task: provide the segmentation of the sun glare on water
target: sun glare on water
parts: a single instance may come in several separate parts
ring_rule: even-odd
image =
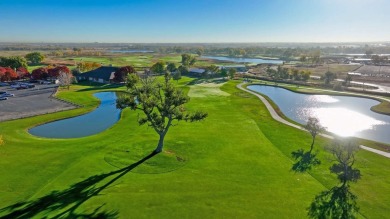
[[[316,117],[319,119],[322,126],[326,127],[328,131],[344,137],[352,136],[361,131],[374,128],[374,126],[386,124],[385,122],[381,121],[375,119],[360,113],[344,108],[313,108],[308,112],[309,116]]]

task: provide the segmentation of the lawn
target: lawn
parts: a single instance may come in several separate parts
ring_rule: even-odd
[[[336,184],[336,177],[329,173],[330,160],[322,148],[328,142],[324,139],[318,138],[319,157],[324,162],[310,173],[298,174],[291,171],[292,160],[290,156],[291,151],[304,147],[308,148],[311,141],[309,134],[279,123],[273,120],[266,109],[258,99],[239,90],[235,87],[238,82],[232,81],[215,86],[207,85],[186,85],[192,79],[184,78],[177,84],[192,96],[187,108],[208,111],[209,117],[204,121],[190,124],[182,122],[177,126],[172,127],[167,135],[164,152],[152,157],[146,157],[156,146],[158,137],[151,128],[137,125],[137,113],[124,109],[120,121],[109,129],[96,135],[77,139],[52,139],[38,138],[28,134],[26,130],[36,124],[87,112],[97,106],[98,101],[92,96],[93,92],[112,90],[106,87],[73,86],[71,90],[64,90],[59,93],[60,97],[85,106],[75,110],[0,123],[0,132],[4,137],[6,144],[0,147],[0,189],[0,216],[35,218],[62,216],[72,218],[98,216],[102,217],[115,216],[122,218],[177,218],[181,217],[202,218],[305,218],[308,207],[316,194]],[[356,165],[362,172],[362,179],[351,188],[357,196],[362,216],[370,218],[385,218],[390,212],[390,187],[389,159],[364,151],[359,151]]]

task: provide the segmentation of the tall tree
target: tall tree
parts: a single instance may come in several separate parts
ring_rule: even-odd
[[[150,70],[154,73],[157,74],[164,74],[166,69],[165,64],[165,63],[160,61],[160,62],[155,63],[151,68]]]
[[[230,80],[231,79],[233,79],[237,71],[235,68],[230,68],[228,73],[229,73]]]
[[[336,74],[329,71],[328,72],[327,71],[323,77],[325,85],[329,85],[331,81],[335,80],[337,77],[337,75]]]
[[[207,113],[199,111],[192,113],[187,112],[183,105],[190,101],[189,96],[186,96],[182,90],[180,90],[173,85],[170,74],[166,73],[164,77],[164,81],[161,83],[155,78],[149,77],[141,80],[137,75],[134,74],[128,75],[127,86],[128,91],[124,95],[119,97],[116,104],[117,108],[123,109],[128,107],[132,110],[141,110],[145,116],[139,119],[138,121],[140,125],[146,124],[154,129],[159,136],[159,140],[156,148],[153,152],[158,153],[162,151],[164,144],[164,139],[169,129],[174,121],[182,121],[193,122],[202,120],[207,117]]]
[[[175,72],[177,69],[176,65],[174,64],[176,63],[168,63],[168,64],[166,69],[171,73]]]
[[[66,86],[68,90],[70,86],[73,81],[74,76],[73,76],[71,72],[61,71],[60,70],[58,77],[59,82],[61,86]]]
[[[356,218],[359,208],[357,205],[357,196],[350,191],[350,182],[357,182],[361,177],[360,170],[353,167],[356,160],[355,155],[359,148],[354,141],[347,140],[341,140],[337,139],[333,141],[332,145],[327,147],[327,149],[333,156],[335,163],[330,167],[330,171],[336,174],[342,186],[336,186],[327,191],[324,191],[317,195],[308,209],[309,210],[308,215],[311,218]]]
[[[213,76],[219,72],[219,67],[215,65],[211,65],[207,67],[206,68],[206,72],[211,75]]]
[[[332,145],[325,148],[333,155],[335,163],[331,166],[330,171],[333,173],[337,174],[339,180],[342,184],[342,186],[346,186],[350,182],[355,182],[361,178],[360,170],[354,168],[353,166],[356,160],[355,155],[358,150],[359,150],[359,146],[353,141],[349,140],[341,140],[337,139],[333,141]]]
[[[30,53],[26,55],[25,54],[25,58],[29,61],[30,61],[31,64],[35,65],[39,64],[44,60],[45,56],[42,54],[38,52],[32,52],[34,53]]]
[[[228,76],[228,70],[226,68],[222,68],[220,72],[222,77],[225,78]]]
[[[312,137],[312,142],[310,148],[310,152],[312,152],[314,145],[316,136],[325,130],[325,129],[320,123],[318,119],[318,118],[313,117],[309,117],[307,122],[305,126],[304,127],[310,134]]]
[[[181,64],[184,66],[188,67],[193,66],[196,62],[196,57],[189,54],[183,54],[181,55],[182,57]]]

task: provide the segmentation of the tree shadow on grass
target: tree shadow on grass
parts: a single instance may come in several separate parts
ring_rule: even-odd
[[[337,186],[330,189],[331,190],[324,191],[317,195],[312,203],[308,209],[308,216],[311,218],[348,218],[348,219],[352,218],[356,218],[356,214],[358,213],[359,209],[356,202],[357,196],[352,193],[351,192],[348,185],[343,185],[339,187]]]
[[[10,218],[15,219],[20,218],[47,217],[46,215],[53,213],[55,215],[49,218],[117,218],[118,212],[113,210],[109,212],[101,210],[104,205],[97,208],[91,213],[87,214],[78,214],[76,211],[81,205],[93,197],[98,195],[103,190],[111,185],[130,171],[149,159],[153,157],[157,153],[152,153],[137,162],[130,165],[124,168],[108,173],[92,176],[84,180],[73,185],[69,188],[62,191],[53,191],[47,195],[32,201],[20,202],[6,207],[0,210],[0,218]],[[107,182],[102,182],[115,174],[116,176]]]
[[[319,165],[322,162],[315,156],[318,155],[309,151],[306,152],[302,149],[298,149],[300,150],[294,151],[291,153],[293,158],[297,161],[293,164],[292,169],[293,171],[298,172],[305,172],[312,169],[312,167]]]

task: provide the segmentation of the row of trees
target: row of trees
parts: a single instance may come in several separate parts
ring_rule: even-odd
[[[50,78],[57,78],[59,77],[61,73],[72,75],[71,72],[68,67],[64,66],[46,66],[48,67],[44,67],[38,68],[32,71],[31,76],[32,79],[39,80]]]
[[[15,70],[9,67],[0,67],[0,81],[4,82],[9,81],[17,80],[20,79],[29,78],[30,76],[30,75],[26,68],[20,67]]]
[[[266,71],[269,77],[276,80],[284,79],[290,79],[298,81],[306,81],[310,78],[311,72],[311,71],[306,70],[302,70],[285,68],[278,66],[276,70],[273,68],[267,67]]]
[[[353,167],[355,160],[355,154],[359,148],[356,143],[347,139],[335,139],[330,145],[325,148],[332,156],[333,163],[329,169],[331,173],[336,174],[340,184],[337,185],[328,190],[324,191],[317,195],[309,207],[308,216],[311,218],[356,218],[356,215],[359,209],[356,202],[357,198],[350,190],[350,182],[356,182],[360,179],[361,175],[359,170]],[[313,152],[316,136],[318,135],[326,130],[320,123],[317,118],[310,117],[307,123],[304,127],[310,134],[312,138],[310,146],[310,150],[306,151],[303,148],[292,152],[292,157],[296,160],[291,169],[296,172],[304,172],[309,171],[313,167],[321,164],[321,161],[317,157],[317,152]]]
[[[44,56],[41,53],[37,52],[26,54],[25,57],[16,56],[4,57],[0,57],[0,67],[8,67],[14,69],[23,68],[27,68],[28,64],[28,60],[31,64],[35,65],[40,63],[44,60]]]
[[[27,60],[25,58],[17,56],[11,56],[9,57],[0,57],[0,67],[8,67],[14,69],[21,68],[19,67],[27,68]]]

